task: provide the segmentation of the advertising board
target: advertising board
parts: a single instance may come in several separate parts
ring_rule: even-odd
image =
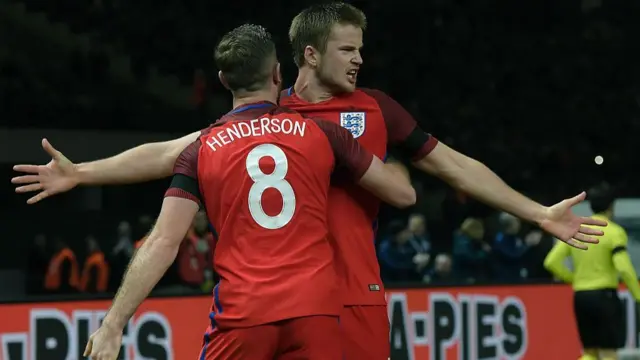
[[[387,292],[389,318],[391,326],[390,343],[393,360],[469,360],[492,359],[559,360],[576,359],[581,351],[573,316],[571,288],[561,285],[524,285],[518,286],[394,289]],[[0,360],[79,360],[89,335],[99,324],[109,306],[110,301],[74,301],[0,305]],[[146,301],[125,329],[121,359],[155,359],[159,360],[180,359],[197,359],[208,320],[210,297],[195,297],[154,298]],[[627,346],[635,348],[638,344],[638,325],[635,314],[635,304],[626,291],[620,291],[627,313]]]

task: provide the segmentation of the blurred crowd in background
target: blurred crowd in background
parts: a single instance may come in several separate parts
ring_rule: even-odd
[[[384,90],[409,110],[424,129],[447,144],[484,162],[515,188],[544,203],[556,202],[606,179],[626,198],[639,195],[638,147],[640,92],[640,43],[635,39],[640,31],[640,2],[591,0],[506,2],[497,0],[457,1],[428,0],[419,2],[351,1],[369,16],[359,85]],[[286,35],[291,18],[313,1],[281,1],[267,5],[257,1],[212,2],[199,0],[166,2],[107,0],[11,0],[0,3],[0,128],[68,129],[185,134],[205,126],[230,109],[230,98],[217,81],[212,59],[213,47],[223,33],[247,20],[266,26],[275,36],[286,84],[293,84],[296,73]],[[0,163],[0,206],[5,223],[0,224],[0,269],[28,268],[29,293],[110,291],[115,288],[139,240],[144,238],[159,208],[166,182],[98,189],[81,189],[29,208],[10,186],[11,162]],[[551,280],[541,263],[554,240],[507,214],[498,214],[422,173],[411,172],[420,197],[417,205],[406,212],[383,208],[377,242],[382,275],[387,282],[416,282],[433,284],[540,281]],[[203,219],[197,220],[173,268],[160,287],[208,291],[213,281],[210,258],[216,239]],[[47,277],[47,270],[55,264],[66,273],[61,283]],[[598,166],[593,161],[598,154],[605,160]],[[37,142],[19,145],[37,148]]]

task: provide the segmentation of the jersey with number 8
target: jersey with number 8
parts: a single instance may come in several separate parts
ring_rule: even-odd
[[[219,328],[253,326],[298,317],[316,315],[338,315],[342,307],[333,260],[333,252],[328,241],[327,200],[330,181],[334,168],[344,168],[358,180],[370,166],[373,156],[361,148],[348,131],[333,123],[305,118],[295,112],[267,103],[251,105],[247,110],[228,114],[202,133],[202,137],[183,152],[176,163],[175,173],[198,182],[198,197],[218,235],[214,258],[214,268],[222,280],[214,291],[213,319]]]
[[[246,168],[250,177],[254,182],[249,191],[248,200],[249,210],[254,220],[261,226],[267,229],[277,229],[281,228],[289,223],[293,217],[295,210],[296,199],[294,191],[291,185],[285,178],[288,171],[288,163],[287,156],[281,148],[272,144],[261,144],[252,149],[249,153],[246,160]],[[272,216],[268,215],[264,210],[261,203],[264,192],[270,188],[276,189],[280,194],[282,198],[282,210],[278,215]],[[269,157],[273,160],[275,165],[272,173],[266,174],[261,170],[259,162],[265,157]]]

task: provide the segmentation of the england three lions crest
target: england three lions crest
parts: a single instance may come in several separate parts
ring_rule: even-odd
[[[358,138],[365,132],[366,124],[366,117],[365,112],[345,112],[340,114],[340,125],[351,132],[354,138]]]

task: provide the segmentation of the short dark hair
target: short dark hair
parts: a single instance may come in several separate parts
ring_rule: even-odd
[[[341,2],[333,2],[333,3],[314,5],[305,9],[293,18],[289,31],[289,37],[293,50],[294,61],[298,67],[304,65],[304,53],[306,46],[312,46],[321,52],[325,52],[328,39],[332,28],[335,24],[352,25],[365,30],[367,23],[365,14],[359,9],[352,5]]]
[[[231,91],[245,91],[249,92],[261,89],[269,79],[273,70],[272,66],[275,62],[276,53],[275,46],[270,33],[262,26],[251,24],[243,24],[224,35],[216,47],[214,57],[216,65],[223,74]]]
[[[593,213],[596,214],[604,212],[610,209],[613,205],[615,201],[615,192],[613,188],[607,183],[602,183],[592,188],[587,192],[588,196],[587,199],[588,199]]]

